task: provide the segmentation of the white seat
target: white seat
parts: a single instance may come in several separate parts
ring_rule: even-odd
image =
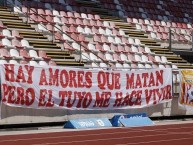
[[[44,66],[49,66],[47,62],[45,61],[39,61],[39,65]]]
[[[145,45],[140,43],[142,42],[140,40],[136,38],[135,40],[135,44],[139,46],[142,45]]]
[[[129,44],[131,44],[135,45],[135,42],[133,38],[128,38]]]
[[[115,42],[119,44],[125,44],[121,42],[123,41],[118,37],[115,37]]]
[[[142,30],[142,26],[140,24],[136,24],[136,29],[138,30]]]
[[[106,29],[105,31],[106,35],[111,36],[113,36],[112,30],[107,28]]]
[[[192,29],[192,25],[191,24],[187,24],[187,27],[190,29]]]
[[[167,26],[166,22],[165,21],[161,21],[161,25],[165,27],[166,26]]]
[[[147,19],[144,20],[144,21],[146,25],[151,25],[150,21]]]
[[[39,66],[39,64],[35,61],[31,60],[33,61],[29,61],[29,64],[33,66]]]
[[[60,25],[56,24],[55,23],[54,31],[62,31],[62,27]]]
[[[136,23],[134,24],[139,23],[138,20],[139,19],[133,18],[133,23]]]
[[[15,48],[11,43],[11,41],[6,38],[3,38],[2,41],[2,45],[3,45],[7,48],[11,48],[9,49],[14,48]]]
[[[159,64],[159,68],[163,69],[164,68],[166,67],[162,64]]]
[[[94,52],[99,52],[99,50],[97,50],[94,44],[90,43],[88,43],[88,49]]]
[[[106,63],[100,63],[100,67],[103,68],[107,68],[108,67]]]
[[[104,20],[103,24],[105,27],[109,27],[110,28],[111,27],[109,22],[105,21]]]
[[[151,64],[147,64],[146,62],[145,67],[145,68],[149,68],[147,69],[152,68],[152,65]]]
[[[66,40],[70,42],[73,42],[74,40],[70,38],[70,37],[65,34],[62,35],[64,40]]]
[[[148,57],[146,55],[142,55],[141,58],[142,58],[142,62],[148,63],[152,64],[153,62],[148,60]]]
[[[184,29],[180,29],[182,34],[187,34],[186,30]]]
[[[116,62],[116,60],[114,60],[112,55],[108,53],[105,53],[105,56],[106,60],[110,61],[111,62]]]
[[[134,55],[135,61],[143,63],[141,62],[143,62],[141,56],[136,54]]]
[[[150,48],[146,46],[145,47],[145,52],[149,54],[153,54],[155,53],[151,52]]]
[[[160,36],[159,38],[157,34],[158,33],[152,32],[151,32],[150,36],[151,34],[151,38],[158,40],[161,40]]]
[[[99,69],[99,65],[96,65],[98,64],[93,62],[91,65],[93,69]]]
[[[4,64],[9,63],[5,60],[2,60],[1,58],[0,63],[0,64]]]
[[[130,70],[130,65],[128,63],[124,63],[123,65],[124,69],[122,70],[126,71]]]
[[[23,57],[19,55],[19,52],[15,49],[10,49],[10,56],[11,56],[17,59],[22,59]]]
[[[139,54],[141,53],[139,52],[137,47],[133,45],[132,46],[131,48],[132,52]]]
[[[30,57],[35,58],[37,60],[42,60],[43,58],[38,56],[37,52],[34,50],[29,50],[29,53]]]
[[[155,60],[160,63],[162,62],[161,58],[159,56],[155,56]]]
[[[110,49],[110,46],[106,44],[103,44],[103,49],[108,52],[110,53],[114,53],[114,51]]]
[[[119,34],[123,36],[125,36],[125,32],[123,30],[119,30]]]
[[[177,65],[172,64],[172,68],[174,69],[178,69]]]
[[[144,64],[138,63],[138,65],[137,65],[139,69],[143,69],[142,70],[145,68]]]
[[[90,28],[86,27],[84,28],[85,34],[89,35],[93,35],[92,30]]]
[[[116,63],[115,66],[117,69],[123,69],[123,65],[119,63]]]
[[[15,60],[9,60],[9,63],[12,64],[20,64]]]
[[[158,39],[157,36],[158,35],[154,32],[151,32],[150,34],[153,39]]]
[[[21,45],[26,48],[29,49],[33,49],[33,46],[30,46],[27,40],[23,39],[21,41]]]
[[[82,60],[87,61],[91,61],[88,53],[84,52],[82,52],[81,57],[82,55]]]
[[[99,33],[103,35],[107,35],[105,31],[105,30],[100,27],[99,29]]]
[[[147,26],[147,31],[153,32],[154,30],[152,26],[148,25]]]
[[[97,57],[97,56],[92,53],[89,54],[91,60],[93,60],[91,61],[101,62],[101,59]]]
[[[168,62],[167,58],[165,56],[161,56],[161,61],[164,63],[170,63],[172,62]]]
[[[60,18],[55,16],[53,19],[54,22],[60,25],[63,25],[63,23],[62,23]]]
[[[15,11],[13,12],[20,14],[20,15],[24,15],[23,12],[22,12],[20,7],[16,6],[14,6],[13,10]]]
[[[115,44],[117,44],[114,39],[113,37],[109,36],[108,39],[109,42]]]
[[[85,34],[85,32],[84,27],[83,29],[80,25],[79,27],[78,25],[77,30],[80,34],[81,33]]]
[[[53,15],[58,17],[61,18],[62,17],[59,12],[60,11],[54,10],[53,11]]]
[[[38,24],[38,29],[43,32],[49,32],[47,28],[46,30],[46,27],[42,24]]]
[[[121,60],[126,62],[130,63],[130,62],[125,54],[121,54],[120,57]]]
[[[80,46],[81,47],[78,43],[74,42],[73,41],[72,46],[75,50],[80,50]]]
[[[87,15],[85,13],[81,13],[81,17],[84,19],[88,19]]]
[[[2,35],[8,38],[9,39],[13,39],[15,37],[13,36],[12,36],[10,31],[6,29],[5,29],[3,30],[2,31]]]
[[[191,37],[187,35],[185,35],[185,39],[189,40],[190,41],[191,41]]]

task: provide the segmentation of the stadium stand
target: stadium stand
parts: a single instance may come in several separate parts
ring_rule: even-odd
[[[0,64],[6,63],[21,64],[28,64],[36,66],[40,65],[43,66],[51,65],[72,66],[100,68],[100,69],[109,68],[126,71],[139,69],[162,68],[172,68],[175,70],[186,68],[193,68],[192,64],[185,60],[180,55],[176,54],[168,47],[169,43],[169,34],[172,33],[172,43],[180,44],[180,46],[191,44],[192,38],[192,20],[191,16],[192,12],[192,8],[191,1],[180,0],[176,1],[166,0],[154,0],[150,1],[146,0],[29,0],[6,0],[7,7],[0,7],[0,48]],[[174,84],[179,84],[179,75],[176,71],[173,75]],[[180,89],[173,88],[178,91]]]
[[[16,11],[21,13],[17,14],[11,13],[10,14],[10,9],[6,8],[1,8],[1,30],[1,47],[4,47],[8,49],[11,49],[10,52],[14,57],[12,59],[22,59],[28,62],[30,60],[23,57],[19,55],[18,50],[25,48],[25,49],[31,58],[38,62],[39,61],[43,59],[48,62],[43,64],[47,64],[51,58],[52,62],[53,61],[55,61],[57,65],[81,66],[85,65],[74,58],[70,51],[66,51],[63,47],[57,46],[56,42],[50,41],[46,36],[45,37],[41,31],[37,31],[34,27],[31,22],[30,22],[26,24],[19,16],[19,14],[23,15],[21,16],[27,16],[21,11]],[[50,57],[50,59],[46,59],[43,57],[41,55],[44,50],[44,55]],[[13,9],[18,10],[19,10],[19,7]],[[5,58],[7,59],[11,59],[10,57]],[[26,10],[23,7],[22,10]],[[33,25],[36,25],[34,21]],[[40,51],[40,52],[38,56],[38,51]],[[63,45],[68,45],[64,43]],[[9,52],[7,52],[8,56]],[[19,1],[18,4],[20,4]],[[28,17],[23,17],[26,18]]]
[[[167,48],[163,48],[160,42],[168,40],[169,26],[175,32],[173,38],[174,40],[186,43],[190,41],[191,37],[190,32],[191,24],[187,24],[181,20],[186,20],[186,18],[177,20],[175,17],[169,16],[168,17],[164,16],[168,13],[165,9],[158,9],[159,6],[159,1],[153,1],[151,2],[147,1],[143,2],[139,1],[128,1],[120,0],[122,1],[115,0],[117,1],[100,0],[100,2],[94,1],[76,1],[80,5],[91,9],[95,14],[99,14],[104,21],[108,21],[113,22],[115,26],[124,32],[125,30],[125,34],[131,38],[138,38],[142,44],[145,44],[145,46],[150,48],[157,55],[162,55],[166,56],[167,60],[178,66],[178,68],[191,67],[191,64],[189,64],[179,56],[176,55]],[[116,17],[117,13],[123,18]],[[161,16],[158,16],[164,13],[162,12],[166,13],[166,14]],[[127,24],[122,20],[126,19]],[[178,29],[181,33],[176,33]],[[170,2],[171,5],[176,3]],[[130,39],[131,44],[134,42]],[[182,2],[177,4],[179,5],[184,2]],[[166,1],[163,5],[166,5]],[[172,11],[170,11],[170,14],[172,14]],[[187,2],[183,5],[188,4]],[[167,23],[168,25],[163,25]],[[173,25],[169,25],[170,23]]]
[[[72,60],[75,58],[69,54],[72,53],[77,57],[77,51],[82,53],[78,60],[83,58],[83,60],[87,66],[92,66],[94,61],[99,67],[104,62],[109,66],[118,66],[118,68],[124,64],[140,68],[159,67],[167,67],[192,68],[192,65],[178,55],[175,54],[167,48],[162,48],[161,41],[168,41],[169,26],[175,33],[179,29],[180,34],[174,33],[174,40],[178,40],[184,42],[191,40],[190,34],[191,32],[189,28],[191,25],[187,25],[183,20],[187,19],[181,19],[177,22],[168,22],[174,19],[168,19],[171,18],[172,11],[165,12],[157,7],[162,6],[158,1],[148,2],[144,2],[144,6],[140,4],[140,0],[134,1],[117,0],[113,1],[104,0],[96,1],[82,1],[74,0],[70,1],[66,0],[54,1],[50,0],[26,1],[19,3],[19,1],[9,1],[9,2],[15,5],[14,10],[17,14],[5,14],[10,18],[18,19],[14,23],[7,20],[2,20],[4,25],[9,29],[16,28],[20,29],[25,27],[25,31],[19,29],[19,34],[16,32],[17,37],[23,37],[26,45],[28,46],[28,40],[31,47],[32,45],[35,50],[45,50],[48,56],[52,58],[59,65],[69,65],[84,65],[81,63],[70,62],[66,60]],[[6,36],[11,37],[8,31],[5,29]],[[27,25],[20,20],[22,20],[30,22]],[[22,16],[22,19],[21,19],[17,16]],[[50,39],[50,42],[44,41]]]

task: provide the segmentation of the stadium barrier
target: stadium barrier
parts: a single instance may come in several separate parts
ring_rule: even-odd
[[[149,126],[154,124],[152,120],[148,117],[146,113],[136,113],[138,114],[133,114],[119,115],[115,115],[112,119],[112,125],[116,127],[130,127],[145,126]]]
[[[88,118],[86,119],[79,119],[69,120],[64,126],[64,128],[81,129],[92,128],[101,128],[112,127],[112,125],[110,121],[109,122],[108,118]]]

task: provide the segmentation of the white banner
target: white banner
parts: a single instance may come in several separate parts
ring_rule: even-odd
[[[153,69],[134,71],[109,71],[89,69],[82,69],[59,67],[37,67],[26,65],[3,64],[5,65],[1,65],[1,84],[2,102],[7,105],[18,107],[24,107],[40,109],[52,108],[59,109],[83,109],[94,110],[113,109],[140,108],[165,102],[171,101],[172,97],[172,73],[171,69]]]

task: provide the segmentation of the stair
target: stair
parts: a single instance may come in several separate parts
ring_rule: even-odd
[[[84,66],[84,63],[77,62],[70,52],[65,51],[60,48],[62,47],[57,46],[57,44],[52,42],[48,40],[46,36],[42,35],[44,34],[40,32],[38,32],[29,24],[24,23],[21,18],[20,19],[18,14],[16,14],[12,13],[8,8],[0,8],[0,19],[3,23],[9,30],[14,30],[14,29],[18,30],[19,33],[24,39],[28,40],[29,44],[34,47],[35,50],[45,50],[48,56],[52,58],[51,59],[55,61],[57,65],[66,66]]]
[[[25,23],[21,21],[23,20],[12,21],[14,20],[11,21],[9,20],[4,20],[3,23],[5,25],[9,28],[12,29],[20,29],[31,30],[35,31],[35,29],[30,26],[32,25],[28,24]]]
[[[34,42],[35,42],[40,39],[46,41],[47,43],[51,43],[49,42],[47,42],[47,37],[46,37],[41,33],[35,31],[31,31],[29,34],[29,31],[19,31],[19,34],[28,40],[33,40],[34,38]]]
[[[112,15],[110,10],[106,9],[104,9],[102,4],[99,2],[97,2],[89,0],[76,0],[78,4],[83,6],[84,7],[89,7],[93,12],[94,13],[100,15],[102,20],[114,22],[115,26],[122,29],[125,33],[127,35],[130,37],[136,38],[140,39],[141,43],[144,44],[150,48],[156,55],[160,55],[160,56],[164,55],[168,60],[170,62],[171,62],[179,67],[177,68],[193,68],[192,64],[188,63],[187,61],[183,59],[178,55],[177,55],[165,48],[162,48],[160,44],[156,41],[150,38],[148,38],[148,36],[145,32],[137,30],[135,26],[126,22],[124,22],[124,20],[118,17]]]

